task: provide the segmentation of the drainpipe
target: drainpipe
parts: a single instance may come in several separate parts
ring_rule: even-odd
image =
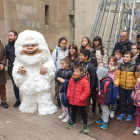
[[[73,21],[73,45],[75,42],[75,0],[73,0],[73,8],[74,12]]]

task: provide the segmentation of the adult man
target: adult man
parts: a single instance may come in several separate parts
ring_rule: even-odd
[[[5,86],[6,82],[5,72],[5,68],[7,59],[4,48],[3,44],[2,44],[0,40],[0,90],[1,102],[1,106],[5,108],[8,108],[8,104],[6,102],[6,90]]]
[[[17,41],[18,33],[16,31],[12,30],[10,32],[9,30],[8,38],[9,36],[9,41],[5,48],[7,57],[9,61],[8,62],[8,73],[11,78],[13,85],[14,92],[16,100],[15,105],[14,103],[14,107],[18,107],[20,104],[19,90],[18,87],[17,88],[13,79],[12,74],[13,65],[15,58],[15,50],[14,46],[16,39]]]
[[[123,55],[125,55],[123,54],[127,51],[131,51],[131,48],[130,47],[133,43],[129,41],[129,35],[127,31],[123,31],[122,33],[121,31],[120,38],[120,42],[118,42],[116,43],[114,48],[113,51],[112,55],[114,55],[115,51],[117,50],[121,50]]]

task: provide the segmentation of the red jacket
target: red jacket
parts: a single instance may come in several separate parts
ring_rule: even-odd
[[[87,98],[90,94],[90,86],[87,75],[83,77],[81,77],[76,83],[73,79],[72,77],[70,80],[68,86],[67,93],[67,97],[69,100],[69,104],[79,106],[86,106],[86,100]]]

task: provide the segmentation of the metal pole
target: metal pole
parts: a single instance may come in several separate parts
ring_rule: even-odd
[[[133,22],[134,12],[135,0],[133,0],[133,5],[131,18],[130,30],[129,37],[130,42],[132,38],[132,34]]]
[[[95,35],[98,35],[100,30],[101,25],[103,18],[105,10],[106,4],[106,0],[104,0],[104,3],[102,12],[100,20],[98,25],[99,25],[97,30],[97,34]]]
[[[92,42],[95,32],[97,25],[97,24],[101,10],[101,6],[103,2],[103,0],[100,0],[99,8],[98,9],[95,21],[92,32],[90,39],[91,41]]]
[[[112,0],[111,0],[109,8],[109,10],[106,22],[105,27],[103,34],[102,41],[104,41],[104,37],[105,35],[108,22],[110,14],[112,2]]]
[[[121,1],[120,8],[118,17],[116,30],[115,33],[115,34],[113,45],[113,49],[116,41],[116,37],[118,29],[119,21],[121,12],[122,4],[122,0]]]

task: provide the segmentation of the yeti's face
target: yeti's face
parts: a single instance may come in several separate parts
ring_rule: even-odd
[[[31,44],[29,45],[24,45],[23,47],[22,54],[25,55],[31,56],[41,53],[41,49],[40,51],[39,48],[38,44]]]

